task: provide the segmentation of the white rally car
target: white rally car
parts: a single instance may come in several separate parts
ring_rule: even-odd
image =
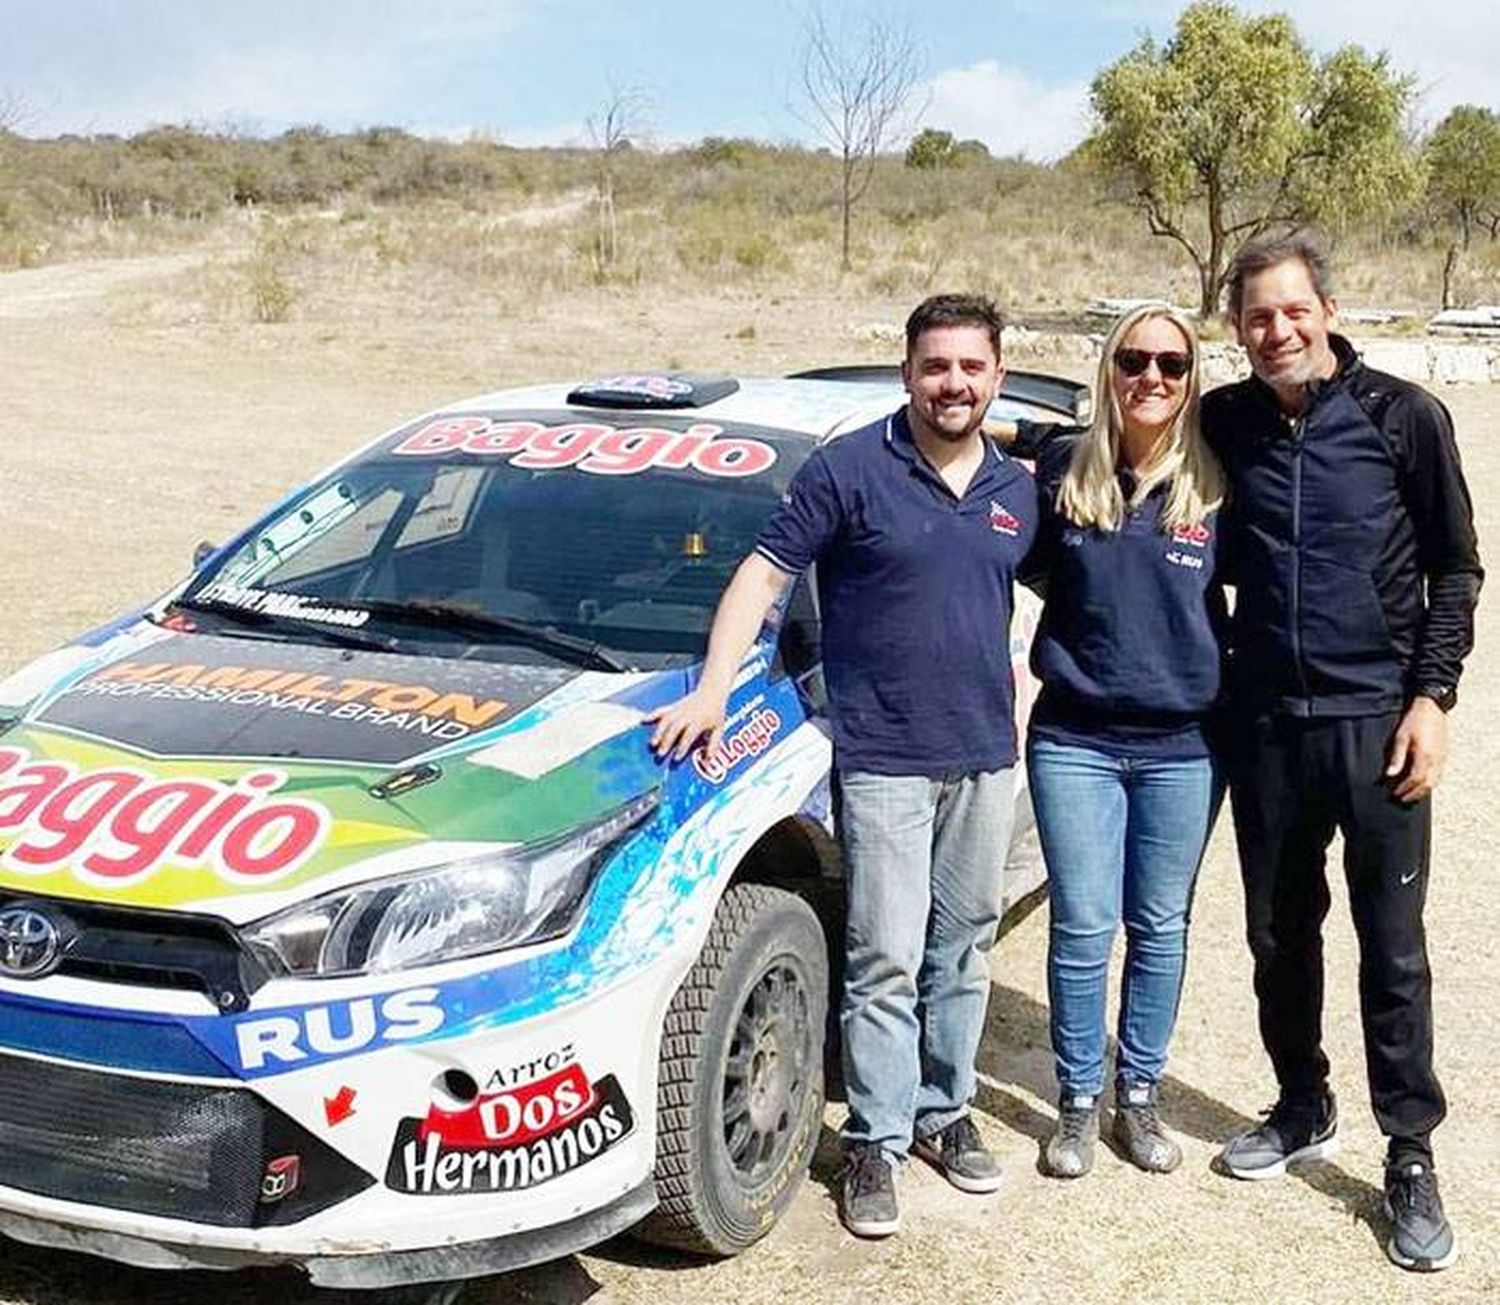
[[[903,399],[891,369],[840,369],[777,381],[654,374],[490,394],[426,416],[383,437],[292,495],[233,541],[198,558],[193,576],[164,600],[46,656],[0,684],[0,1233],[158,1268],[297,1264],[318,1284],[361,1287],[462,1278],[560,1256],[627,1229],[675,1246],[728,1255],[766,1233],[802,1181],[822,1121],[824,1044],[839,898],[813,587],[802,581],[740,669],[723,754],[669,766],[652,755],[640,717],[693,684],[716,598],[796,469],[816,444],[893,410]],[[1077,418],[1087,392],[1066,382],[1017,375],[996,404],[997,415]],[[1010,868],[1006,900],[1021,904],[1041,882],[1034,855]],[[1025,706],[1024,649],[1034,611],[1023,605],[1011,636]]]

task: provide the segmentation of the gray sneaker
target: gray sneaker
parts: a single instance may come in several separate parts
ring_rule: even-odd
[[[840,1188],[840,1217],[848,1230],[858,1236],[872,1238],[886,1237],[899,1230],[899,1217],[895,1181],[895,1165],[877,1143],[855,1143],[848,1148]]]
[[[1065,1095],[1060,1098],[1058,1123],[1045,1148],[1044,1159],[1047,1172],[1056,1177],[1073,1178],[1082,1176],[1092,1169],[1099,1122],[1099,1109],[1097,1096]]]
[[[1176,1169],[1182,1161],[1182,1153],[1178,1144],[1168,1135],[1161,1122],[1157,1110],[1157,1089],[1155,1083],[1121,1086],[1117,1091],[1112,1127],[1112,1138],[1121,1153],[1140,1169],[1155,1173],[1167,1173]]]
[[[1387,1244],[1388,1257],[1400,1267],[1417,1271],[1435,1271],[1449,1267],[1457,1259],[1457,1241],[1444,1213],[1435,1175],[1430,1167],[1417,1160],[1387,1167],[1384,1182],[1386,1216],[1392,1220],[1392,1234]]]
[[[1291,1163],[1331,1157],[1337,1152],[1337,1114],[1334,1096],[1331,1092],[1316,1106],[1280,1099],[1269,1111],[1264,1123],[1231,1139],[1220,1153],[1220,1160],[1226,1171],[1237,1178],[1254,1180],[1282,1176]]]
[[[966,1114],[940,1130],[914,1140],[912,1150],[914,1154],[934,1165],[954,1187],[969,1193],[987,1193],[996,1190],[1002,1182],[1001,1168],[993,1154],[986,1148],[972,1119]]]

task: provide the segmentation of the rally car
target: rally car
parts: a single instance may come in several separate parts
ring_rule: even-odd
[[[814,584],[800,581],[739,670],[723,751],[670,765],[653,755],[641,717],[694,683],[716,598],[796,469],[818,443],[894,410],[903,398],[891,369],[839,369],[768,382],[657,373],[489,394],[416,419],[318,477],[223,547],[203,549],[188,580],[155,605],[59,649],[0,684],[0,1233],[147,1266],[205,1269],[294,1263],[320,1285],[368,1287],[476,1276],[560,1255],[635,1226],[646,1238],[715,1255],[741,1250],[770,1229],[802,1180],[822,1122],[825,1033],[839,900]],[[1076,418],[1087,392],[1066,382],[1020,375],[996,404],[998,414]],[[1034,857],[1011,868],[1006,900],[1021,903],[1040,882]],[[1022,680],[1028,609],[1011,635]]]

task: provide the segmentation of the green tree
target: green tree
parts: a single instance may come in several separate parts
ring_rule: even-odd
[[[1453,280],[1462,252],[1468,250],[1475,227],[1485,226],[1493,239],[1500,231],[1500,119],[1491,109],[1463,104],[1453,109],[1431,135],[1424,148],[1424,160],[1427,166],[1427,198],[1434,212],[1451,234],[1445,251],[1441,308],[1452,307]]]
[[[951,132],[926,127],[911,139],[905,154],[904,161],[906,167],[918,170],[932,170],[964,166],[991,158],[987,145],[976,139],[957,140]]]
[[[905,153],[905,166],[916,170],[934,170],[958,165],[964,161],[959,152],[958,143],[951,132],[927,127],[913,137]]]
[[[1182,13],[1171,41],[1160,47],[1149,38],[1096,76],[1090,92],[1097,125],[1084,153],[1122,183],[1129,200],[1145,214],[1150,232],[1177,241],[1193,260],[1200,279],[1200,311],[1216,312],[1229,261],[1240,244],[1274,225],[1378,217],[1410,199],[1419,187],[1419,167],[1401,126],[1412,94],[1412,79],[1392,72],[1385,58],[1349,45],[1318,61],[1308,52],[1288,17],[1246,16],[1224,2],[1194,3]]]

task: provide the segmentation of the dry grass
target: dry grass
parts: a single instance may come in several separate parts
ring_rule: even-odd
[[[952,212],[915,225],[873,214],[857,229],[855,273],[841,276],[829,252],[837,232],[831,213],[810,213],[786,219],[781,228],[714,205],[675,214],[668,206],[625,210],[618,217],[618,258],[602,269],[595,253],[596,217],[587,191],[533,203],[481,211],[442,200],[390,209],[359,209],[227,217],[196,229],[196,245],[174,226],[160,242],[103,224],[75,249],[91,256],[125,257],[197,249],[206,254],[201,271],[135,305],[151,319],[280,322],[290,317],[335,326],[369,313],[520,315],[549,300],[593,290],[656,298],[717,293],[772,299],[809,296],[912,302],[938,290],[961,288],[990,294],[1020,321],[1074,319],[1093,297],[1163,296],[1188,305],[1195,301],[1195,277],[1168,244],[1079,221],[1008,223],[997,209]],[[1348,265],[1337,291],[1345,304],[1417,308],[1436,293],[1436,264],[1416,250],[1388,248]],[[1463,282],[1475,302],[1500,301],[1500,250],[1476,249]]]
[[[712,141],[674,152],[625,151],[609,158],[617,231],[616,255],[599,257],[600,220],[592,202],[602,159],[586,151],[511,149],[481,140],[446,145],[383,129],[340,138],[302,130],[270,141],[208,136],[168,127],[130,140],[27,142],[0,134],[0,266],[36,266],[83,257],[137,257],[203,247],[239,251],[201,291],[197,310],[216,320],[330,320],[366,290],[408,302],[427,292],[440,305],[481,297],[510,306],[594,286],[702,293],[725,287],[773,294],[862,294],[913,299],[941,287],[983,289],[1023,316],[1074,314],[1094,296],[1161,296],[1196,304],[1196,271],[1179,247],[1148,235],[1141,217],[1108,198],[1098,178],[1079,165],[980,159],[958,168],[922,172],[882,159],[874,186],[855,216],[852,274],[838,272],[835,161],[818,154],[739,141]],[[1431,310],[1439,300],[1443,237],[1414,212],[1384,231],[1354,229],[1339,240],[1346,303]],[[1480,238],[1462,264],[1456,288],[1459,302],[1500,301],[1500,242]],[[524,214],[548,214],[548,221],[516,220]]]

